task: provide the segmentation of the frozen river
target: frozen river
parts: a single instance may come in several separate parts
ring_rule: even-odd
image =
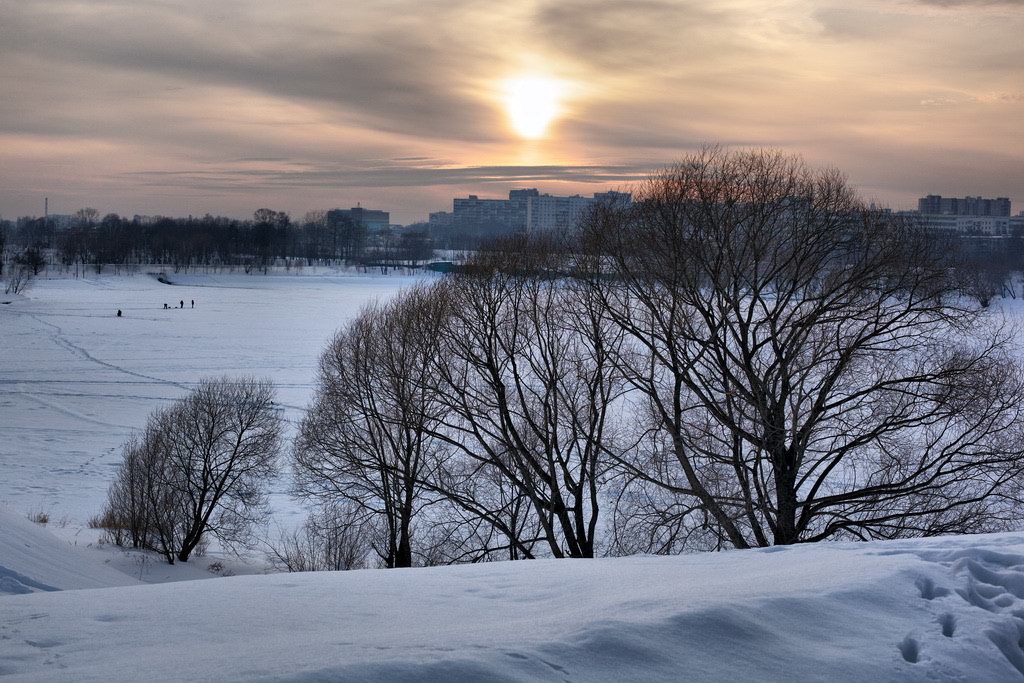
[[[98,511],[119,456],[119,446],[131,430],[142,426],[149,412],[162,403],[180,396],[202,376],[214,374],[249,374],[274,380],[285,416],[294,422],[310,399],[318,357],[329,337],[371,299],[390,296],[416,281],[414,277],[370,275],[318,276],[170,276],[175,285],[162,284],[150,275],[37,280],[24,297],[0,308],[0,503],[18,512],[41,507],[57,518],[67,515],[79,523]],[[287,477],[278,482],[273,502],[278,514],[288,516],[295,510],[283,493]]]

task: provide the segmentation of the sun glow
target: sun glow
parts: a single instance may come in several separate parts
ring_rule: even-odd
[[[520,77],[507,80],[503,83],[504,103],[512,129],[520,136],[527,139],[537,139],[543,137],[550,123],[560,112],[560,103],[562,88],[558,81],[541,77]]]

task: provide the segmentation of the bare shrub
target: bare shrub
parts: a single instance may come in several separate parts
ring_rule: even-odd
[[[269,543],[267,557],[272,566],[281,571],[296,572],[319,571],[337,571],[366,568],[367,557],[371,550],[368,537],[368,529],[358,507],[349,502],[329,502],[312,511],[300,527],[290,532],[281,531],[276,541]]]
[[[122,525],[127,523],[125,519],[116,517],[110,506],[108,493],[108,500],[101,512],[90,517],[87,521],[88,528],[103,530],[98,539],[99,545],[110,544],[122,547],[129,545],[128,535]]]
[[[40,506],[30,510],[26,514],[26,518],[30,521],[41,526],[46,526],[50,521],[50,514]]]
[[[5,284],[5,294],[18,294],[24,292],[31,284],[34,275],[32,269],[29,265],[16,263],[8,269]]]
[[[93,515],[88,518],[86,524],[87,528],[94,529],[107,529],[113,522],[113,518],[104,511],[98,514]]]

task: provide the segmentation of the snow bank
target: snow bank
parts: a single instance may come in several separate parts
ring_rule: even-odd
[[[581,680],[710,681],[781,680],[818,681],[1021,680],[1023,675],[1024,535],[997,535],[885,543],[835,544],[677,557],[642,557],[585,561],[540,561],[425,569],[236,577],[210,581],[14,596],[0,599],[0,674],[13,674],[16,680],[377,680],[384,681]]]
[[[33,523],[9,509],[0,506],[0,596],[72,589],[99,588],[139,584],[125,574],[102,563],[86,561],[65,542],[56,537],[44,528]],[[0,653],[3,647],[0,643]]]
[[[29,521],[24,515],[9,507],[0,506],[0,597],[47,591],[85,589],[221,578],[227,576],[262,574],[268,569],[264,563],[215,552],[193,557],[188,563],[167,564],[157,553],[117,547],[100,541],[101,531],[82,527],[43,527]]]

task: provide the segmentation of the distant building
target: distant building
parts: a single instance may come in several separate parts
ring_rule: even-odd
[[[350,209],[336,209],[328,211],[327,220],[330,225],[344,218],[350,219],[355,223],[360,224],[370,233],[380,232],[390,227],[390,215],[387,211],[367,209],[358,206]]]
[[[442,211],[429,213],[428,224],[432,227],[450,227],[454,221],[454,215],[452,212]]]
[[[528,198],[539,196],[539,190],[531,188],[510,191],[508,199],[482,199],[475,195],[464,198],[455,198],[453,202],[452,225],[457,229],[471,232],[490,233],[500,233],[521,231],[526,228]]]
[[[606,202],[630,204],[631,194],[612,191],[596,193],[591,197],[575,196],[564,197],[542,194],[535,188],[511,190],[507,199],[482,199],[476,195],[453,199],[453,211],[431,213],[429,218],[431,227],[443,227],[452,226],[455,230],[485,234],[494,234],[524,231],[566,229],[572,227],[585,212],[597,202]]]
[[[612,191],[596,193],[590,198],[577,195],[565,197],[548,195],[531,196],[528,200],[526,221],[528,231],[539,231],[562,230],[574,227],[581,217],[592,207],[600,203],[627,205],[631,203],[631,194]]]
[[[1024,233],[1024,216],[970,216],[925,214],[921,213],[920,217],[924,225],[934,229],[951,231],[964,236],[978,236],[1001,237]]]
[[[918,200],[918,210],[922,215],[965,216],[986,216],[1007,217],[1011,216],[1011,203],[1009,198],[1001,197],[995,198],[971,197],[953,198],[936,195],[929,195]]]

